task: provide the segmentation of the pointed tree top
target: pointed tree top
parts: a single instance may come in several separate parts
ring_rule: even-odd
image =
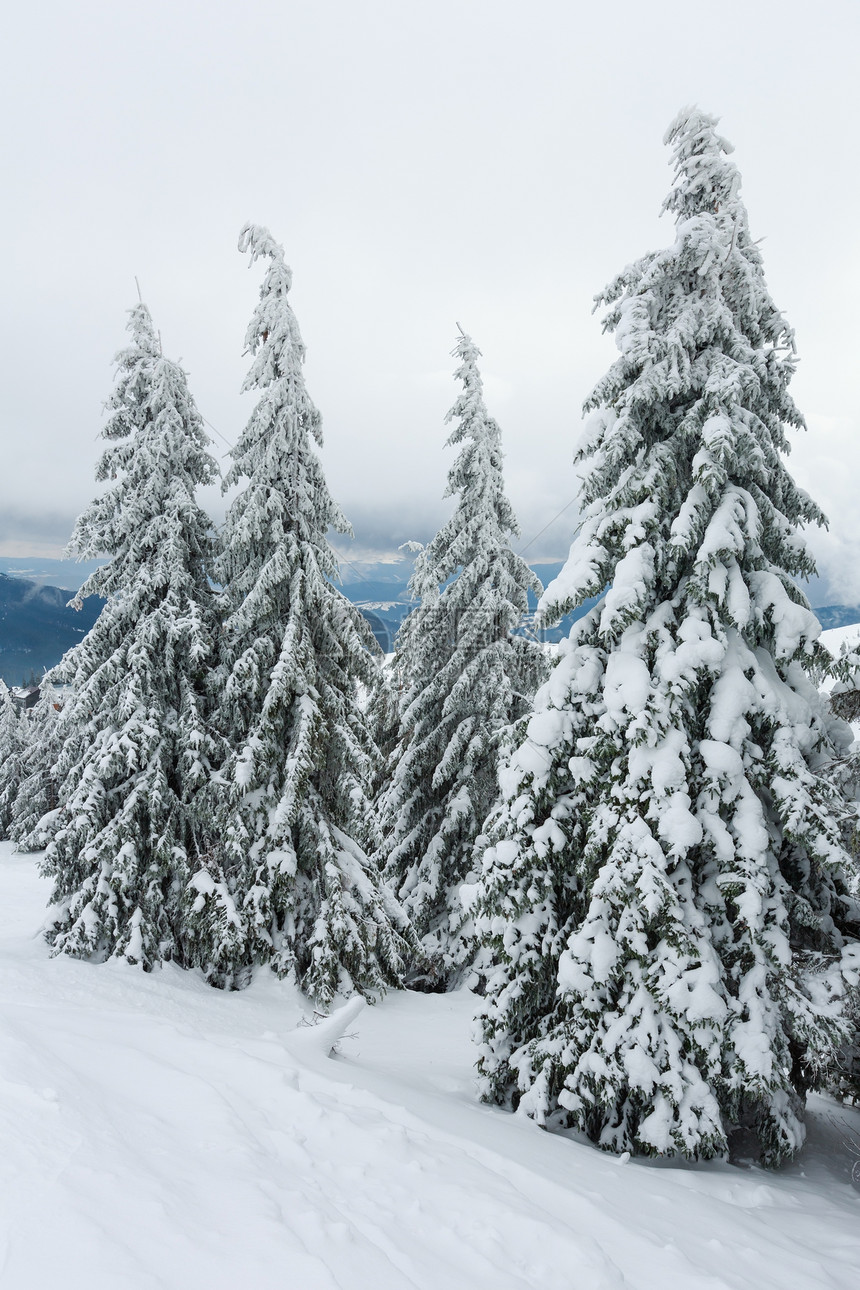
[[[682,109],[671,123],[664,137],[664,143],[673,148],[675,168],[675,184],[664,202],[663,209],[675,211],[680,219],[703,213],[714,213],[737,198],[740,186],[740,174],[733,162],[726,159],[734,147],[715,130],[719,119],[704,112],[696,106],[689,106]]]
[[[477,364],[482,353],[469,335],[465,333],[458,322],[459,337],[451,354],[461,361],[454,374],[455,378],[463,383],[464,388],[445,417],[445,422],[449,423],[456,418],[461,418],[461,424],[454,429],[447,440],[448,445],[453,445],[474,432],[478,420],[497,438],[501,436],[496,423],[489,416],[483,401],[483,381]],[[449,476],[448,495],[457,488],[453,481],[453,476]],[[457,463],[451,470],[457,471]]]
[[[141,301],[129,310],[129,321],[126,329],[131,332],[134,344],[147,354],[158,357],[161,352],[159,343],[148,307]]]
[[[285,261],[284,247],[277,243],[267,228],[249,222],[244,225],[240,232],[238,244],[238,251],[251,253],[251,265],[261,258],[268,257],[272,263],[266,275],[260,294],[287,294],[292,286],[292,273]]]
[[[465,333],[459,323],[456,323],[460,334],[451,353],[453,357],[459,358],[464,363],[475,363],[482,353],[469,334]]]

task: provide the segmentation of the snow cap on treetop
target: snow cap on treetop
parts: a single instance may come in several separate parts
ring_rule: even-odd
[[[285,294],[290,290],[292,283],[292,271],[285,261],[284,247],[276,241],[266,227],[247,222],[242,228],[239,235],[238,248],[241,253],[249,252],[251,256],[250,267],[260,258],[268,256],[273,263],[266,275],[261,294],[277,293],[279,289]]]
[[[458,323],[457,325],[460,332],[454,348],[451,352],[451,356],[459,358],[465,363],[474,363],[482,356],[482,352],[477,346],[470,335],[464,332]]]
[[[673,148],[675,164],[675,184],[663,204],[663,210],[676,211],[681,218],[705,212],[713,212],[736,199],[740,188],[741,177],[736,165],[725,157],[734,150],[730,143],[716,132],[717,119],[695,106],[688,106],[681,110],[667,129],[663,142]]]
[[[251,253],[251,264],[266,256],[269,261],[260,290],[260,297],[246,331],[245,342],[247,351],[258,356],[243,384],[243,391],[267,388],[276,380],[293,380],[298,365],[304,361],[305,349],[298,324],[288,299],[292,283],[292,273],[284,258],[284,250],[265,227],[247,222],[240,232],[238,245],[239,251]],[[319,414],[314,408],[312,433],[318,442],[322,443]]]
[[[445,417],[446,424],[457,418],[459,422],[448,437],[447,444],[452,446],[474,435],[474,418],[478,417],[480,422],[498,445],[500,441],[500,431],[498,425],[488,414],[483,401],[483,381],[477,365],[482,353],[471,337],[457,324],[460,334],[451,355],[460,360],[460,365],[454,373],[456,379],[462,382],[464,388]],[[445,496],[450,495],[460,487],[450,479]]]
[[[157,357],[161,357],[161,348],[157,338],[149,309],[145,303],[139,302],[129,310],[129,321],[126,329],[132,333],[134,345],[147,354]],[[120,363],[123,351],[117,355],[115,361]]]

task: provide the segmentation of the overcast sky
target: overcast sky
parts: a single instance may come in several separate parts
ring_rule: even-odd
[[[269,225],[295,272],[292,299],[308,349],[306,382],[324,418],[326,478],[356,528],[353,560],[430,535],[445,513],[442,495],[450,461],[443,418],[456,393],[451,355],[458,321],[481,346],[488,405],[503,429],[509,490],[530,560],[566,555],[574,521],[574,485],[571,461],[583,399],[616,353],[591,312],[592,297],[625,263],[672,239],[671,221],[657,216],[672,178],[662,134],[680,106],[693,101],[721,117],[721,130],[735,145],[753,236],[761,237],[770,291],[795,328],[802,362],[792,390],[810,429],[796,441],[791,469],[831,516],[831,533],[810,536],[832,599],[860,600],[858,322],[860,259],[858,155],[860,8],[856,0],[725,1],[718,6],[655,0],[598,5],[566,0],[151,0],[137,7],[99,0],[7,7],[2,56],[2,434],[0,554],[59,554],[78,513],[93,495],[102,413],[137,276],[168,355],[183,361],[220,456],[249,416],[242,340],[262,274],[235,250],[239,228],[248,219]],[[215,492],[204,501],[220,519],[224,506]]]

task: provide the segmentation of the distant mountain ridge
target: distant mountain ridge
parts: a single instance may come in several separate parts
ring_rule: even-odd
[[[344,561],[341,566],[341,589],[348,599],[359,606],[367,617],[382,648],[387,651],[391,649],[398,629],[413,603],[409,600],[408,583],[411,572],[411,563],[405,561],[400,564],[371,564],[353,565]],[[813,609],[825,629],[860,623],[860,606],[830,605]],[[566,636],[573,622],[587,612],[596,601],[590,599],[577,611],[567,616],[555,627],[545,632],[545,639],[556,642]],[[545,588],[559,574],[565,561],[532,564],[532,568]],[[533,612],[536,607],[536,598],[529,593],[529,607]]]
[[[56,664],[67,650],[77,643],[95,622],[104,602],[96,597],[88,598],[80,611],[68,608],[69,590],[45,585],[0,573],[0,676],[10,686],[29,681],[32,672],[38,681],[44,671]]]
[[[341,561],[339,589],[354,603],[377,601],[387,603],[410,603],[408,584],[412,571],[411,562],[404,561],[399,563],[357,564]],[[563,560],[558,562],[535,564],[531,566],[544,586],[557,576],[563,566]],[[530,608],[536,608],[536,599],[530,592]]]
[[[0,678],[14,686],[55,665],[95,622],[103,602],[94,596],[85,601],[81,612],[67,608],[68,600],[101,561],[81,562],[24,557],[0,557]],[[407,587],[412,570],[411,561],[365,563],[342,561],[340,587],[346,597],[362,610],[383,650],[390,651],[400,625],[412,606]],[[829,605],[814,610],[825,629],[860,623],[860,606]],[[544,587],[557,576],[564,564],[560,561],[532,565]],[[558,640],[569,631],[570,625],[595,602],[591,601],[546,634],[548,640]],[[530,610],[536,609],[536,599],[530,595]]]
[[[0,573],[29,581],[40,585],[45,585],[73,592],[77,591],[92,572],[107,561],[95,560],[79,561],[72,559],[56,559],[33,556],[23,557],[12,557],[0,556]]]

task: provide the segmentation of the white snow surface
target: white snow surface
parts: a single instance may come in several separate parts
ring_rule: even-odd
[[[851,649],[860,647],[860,623],[856,623],[845,626],[833,628],[822,631],[820,639],[834,657],[838,657],[843,644]]]
[[[769,1290],[855,1290],[860,1283],[860,1193],[851,1184],[852,1139],[860,1151],[860,1112],[817,1097],[810,1105],[808,1143],[794,1164],[776,1173],[718,1163],[694,1167],[613,1158],[570,1136],[545,1133],[532,1122],[475,1100],[470,1032],[474,1001],[466,991],[440,997],[396,992],[371,1009],[348,1004],[348,1033],[334,1057],[326,1052],[339,1023],[296,1029],[307,1008],[294,990],[264,972],[242,993],[217,992],[192,973],[169,967],[149,975],[119,962],[96,966],[62,957],[50,960],[40,933],[47,893],[32,856],[17,855],[3,842],[0,851],[0,1281],[1,1290],[199,1290],[449,1290]]]

